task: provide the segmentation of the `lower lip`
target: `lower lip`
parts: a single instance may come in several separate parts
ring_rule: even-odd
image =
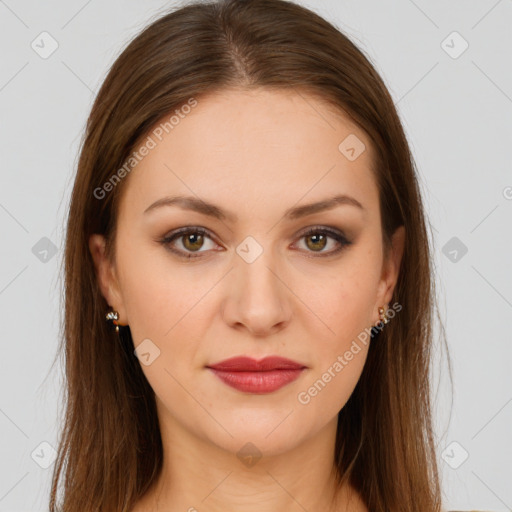
[[[265,371],[223,371],[209,368],[212,372],[226,384],[240,391],[251,393],[269,393],[277,390],[289,383],[297,379],[300,375],[304,368],[300,369],[289,369]]]

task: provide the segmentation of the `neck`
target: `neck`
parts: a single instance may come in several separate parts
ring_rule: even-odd
[[[236,453],[224,449],[206,439],[200,439],[168,418],[162,425],[162,439],[164,451],[163,468],[157,480],[143,500],[145,507],[135,508],[133,512],[198,512],[204,510],[211,512],[224,512],[234,510],[246,512],[316,511],[329,512],[357,512],[366,510],[357,494],[348,484],[339,489],[336,484],[334,469],[334,449],[336,430],[336,417],[319,432],[291,450],[267,456],[249,443],[241,442],[240,446],[244,448]]]

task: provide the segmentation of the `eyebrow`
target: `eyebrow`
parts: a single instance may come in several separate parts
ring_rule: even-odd
[[[175,206],[185,210],[192,211],[221,220],[226,220],[233,223],[237,222],[238,218],[234,213],[225,210],[214,204],[192,196],[168,196],[160,199],[151,204],[144,212],[144,214],[148,213],[162,207],[170,207]],[[332,209],[339,206],[346,205],[355,207],[365,212],[364,206],[356,199],[345,194],[341,194],[324,200],[288,209],[284,214],[284,218],[290,220],[294,220],[320,212]]]

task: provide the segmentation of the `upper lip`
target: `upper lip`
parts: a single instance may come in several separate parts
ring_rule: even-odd
[[[259,360],[244,356],[239,356],[228,359],[206,367],[222,371],[259,371],[282,370],[289,370],[306,368],[305,366],[299,363],[289,359],[277,356],[269,356]]]

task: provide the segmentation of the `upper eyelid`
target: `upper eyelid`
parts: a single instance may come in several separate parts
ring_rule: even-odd
[[[327,236],[339,243],[344,243],[348,245],[351,243],[343,231],[338,228],[324,225],[313,225],[302,229],[295,237],[299,239],[299,240],[311,232],[327,232]],[[162,241],[168,240],[168,244],[177,240],[189,233],[199,232],[205,235],[218,245],[220,245],[216,240],[216,236],[208,229],[201,226],[184,226],[175,230],[164,236]],[[334,235],[338,235],[343,241],[337,240]],[[209,251],[196,251],[195,253],[198,254]],[[195,254],[192,252],[184,251],[187,254]],[[327,254],[332,251],[328,251],[324,254]],[[178,251],[183,252],[179,248]],[[333,232],[330,235],[329,232]]]
[[[163,238],[172,238],[182,236],[188,233],[200,232],[208,236],[213,239],[218,238],[210,230],[201,226],[186,226],[172,231],[162,237]],[[294,236],[305,236],[308,232],[313,231],[331,231],[334,233],[347,238],[344,231],[338,228],[325,225],[312,225],[301,230],[298,232],[300,233]]]

